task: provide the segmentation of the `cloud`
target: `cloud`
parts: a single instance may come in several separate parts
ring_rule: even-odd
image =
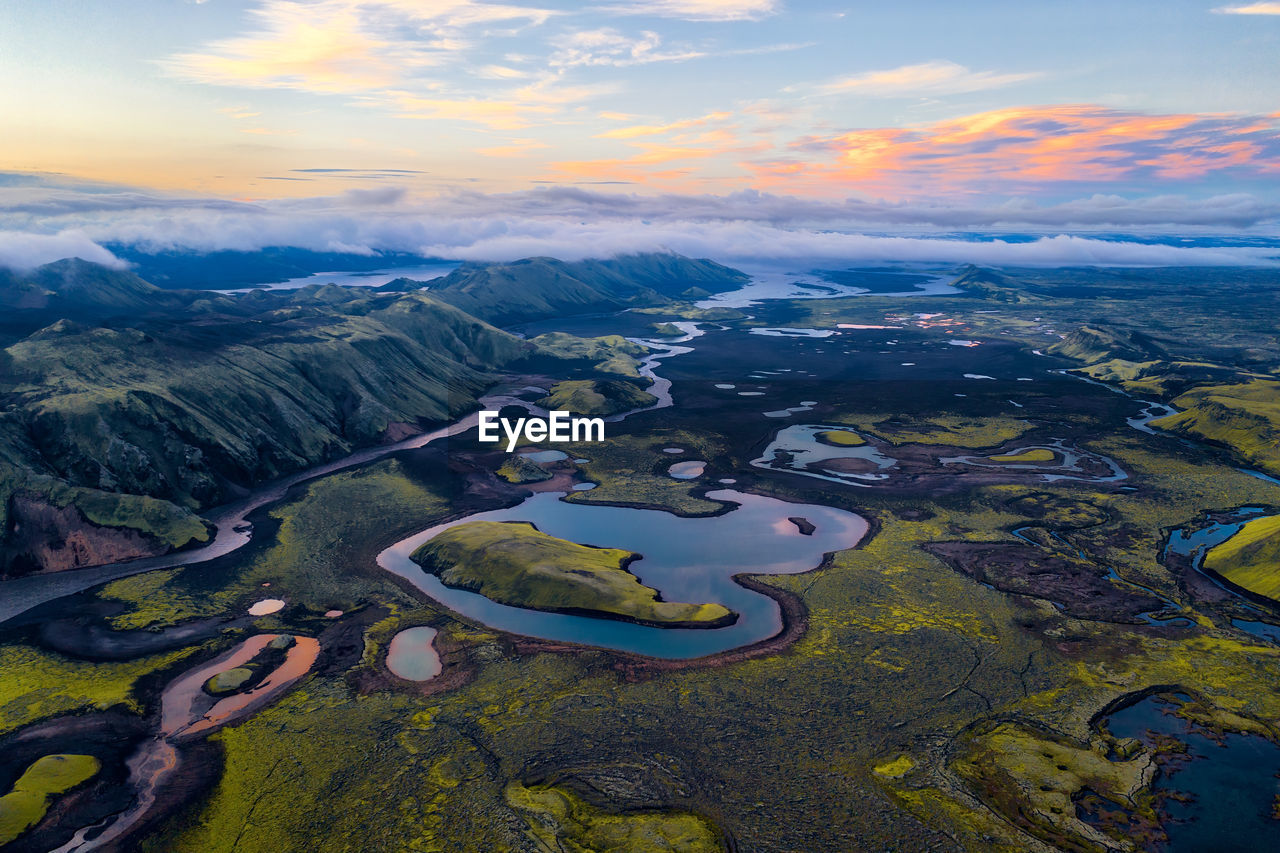
[[[579,66],[608,66],[621,67],[658,62],[682,61],[704,57],[704,52],[689,49],[661,50],[662,39],[656,32],[644,31],[637,37],[626,36],[611,27],[590,30],[580,30],[560,36],[551,41],[555,49],[547,62],[551,67],[568,68]]]
[[[1133,199],[1101,194],[1049,207],[1018,199],[988,206],[924,203],[877,204],[859,200],[827,201],[748,191],[722,195],[648,195],[559,187],[505,194],[459,193],[421,200],[393,186],[348,191],[337,195],[246,204],[216,199],[168,198],[122,189],[118,193],[80,192],[63,187],[23,185],[0,176],[0,260],[9,265],[31,266],[68,255],[117,264],[108,247],[123,244],[146,251],[256,250],[276,246],[347,252],[399,251],[460,260],[509,260],[532,255],[551,255],[568,259],[663,249],[738,264],[850,264],[867,262],[926,261],[931,263],[1153,265],[1280,264],[1277,240],[1239,238],[1229,247],[1168,245],[1168,241],[1097,239],[1060,233],[1067,229],[1194,231],[1207,227],[1235,229],[1280,221],[1280,207],[1242,193],[1195,200],[1173,195]],[[1046,235],[1033,240],[959,239],[953,233],[982,228]],[[885,236],[884,231],[910,231],[910,236]]]
[[[555,112],[546,96],[526,105],[527,88],[513,92],[485,92],[479,81],[510,81],[530,78],[532,73],[504,65],[482,64],[469,71],[476,82],[460,93],[446,81],[469,68],[462,59],[483,37],[510,35],[546,22],[556,12],[530,6],[457,0],[263,0],[249,13],[255,25],[245,34],[212,42],[197,50],[172,56],[160,63],[173,76],[196,83],[244,88],[287,89],[323,95],[346,95],[356,104],[388,110],[400,116],[472,123],[498,129],[522,128]],[[238,118],[251,116],[248,112],[223,111]],[[253,127],[248,133],[278,132]],[[567,96],[557,104],[571,103]]]
[[[0,231],[0,267],[19,270],[26,270],[64,258],[76,257],[115,268],[122,268],[126,265],[113,254],[83,234],[76,231],[65,231],[54,234],[36,234],[12,231]]]
[[[481,25],[537,25],[545,22],[552,13],[544,9],[467,0],[321,0],[309,4],[295,0],[266,0],[250,12],[258,28],[247,34],[213,42],[203,50],[173,56],[162,64],[174,75],[197,82],[257,88],[284,88],[323,93],[363,93],[400,84],[419,68],[442,65],[470,46],[468,33]]]
[[[630,139],[647,136],[663,135],[678,130],[704,126],[709,123],[722,121],[731,118],[733,114],[726,112],[715,112],[696,118],[683,120],[661,125],[635,125],[615,129],[596,135],[597,138],[618,139]]]
[[[1045,192],[1056,185],[1116,184],[1130,182],[1148,187],[1220,176],[1256,179],[1280,171],[1280,134],[1274,119],[1224,114],[1150,114],[1086,105],[1008,108],[915,127],[874,128],[798,139],[789,146],[789,153],[743,164],[757,175],[757,186],[801,193],[859,191],[885,197],[936,196],[940,194]]]
[[[524,157],[536,150],[549,147],[546,143],[533,139],[522,139],[511,139],[505,144],[475,149],[476,153],[489,157],[506,158]]]
[[[773,14],[781,8],[778,0],[633,0],[624,4],[604,6],[600,8],[618,15],[637,15],[675,18],[693,21],[725,21],[758,20]]]
[[[902,97],[937,96],[971,92],[1002,87],[1038,77],[1038,73],[998,73],[991,71],[974,71],[950,61],[934,61],[886,70],[871,71],[832,81],[817,87],[820,94],[853,94],[871,97]]]
[[[1220,7],[1212,11],[1219,14],[1244,15],[1280,15],[1280,2],[1259,2],[1251,4]]]
[[[518,100],[507,100],[472,98],[461,99],[419,96],[408,92],[395,92],[390,94],[398,116],[404,118],[453,121],[459,121],[483,125],[491,129],[508,130],[524,128],[540,120],[548,118],[556,112],[554,107],[543,104],[533,104]]]

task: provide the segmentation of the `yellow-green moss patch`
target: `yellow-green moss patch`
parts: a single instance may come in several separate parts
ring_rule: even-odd
[[[514,781],[506,787],[505,797],[510,805],[530,815],[528,835],[549,850],[560,850],[569,853],[630,853],[635,850],[650,853],[718,853],[725,849],[719,833],[708,821],[696,815],[679,812],[648,812],[632,814],[611,814],[586,803],[570,791],[552,786],[526,786]]]
[[[100,770],[100,762],[94,756],[73,754],[56,754],[45,756],[32,763],[15,783],[11,792],[0,798],[0,844],[8,844],[43,819],[53,797],[66,792],[92,778]]]
[[[1053,451],[1046,448],[1029,448],[1005,454],[987,457],[990,461],[1013,464],[1050,464],[1055,462],[1058,457]]]
[[[837,446],[861,446],[866,444],[866,440],[856,433],[848,430],[827,430],[817,434],[817,439],[824,443]]]
[[[584,546],[542,533],[529,524],[477,521],[450,527],[415,550],[412,559],[447,585],[475,591],[495,601],[519,607],[562,612],[585,612],[656,625],[721,625],[733,621],[734,615],[723,605],[657,601],[658,591],[646,586],[623,568],[633,555],[622,550]]]
[[[1209,550],[1204,559],[1204,566],[1222,576],[1232,583],[1259,595],[1280,601],[1280,516],[1269,516],[1248,521],[1230,538]]]

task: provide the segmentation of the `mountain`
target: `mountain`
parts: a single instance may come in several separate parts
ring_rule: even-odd
[[[1048,352],[1088,363],[1114,359],[1139,362],[1148,361],[1164,353],[1147,335],[1113,329],[1098,325],[1092,326],[1085,325],[1075,330],[1048,348]]]
[[[0,267],[0,308],[5,312],[0,327],[11,334],[23,334],[59,319],[70,319],[92,321],[119,315],[145,313],[183,308],[203,296],[193,291],[166,291],[158,288],[131,272],[113,269],[76,258],[67,258],[22,273]]]
[[[134,274],[72,259],[0,278],[0,302],[12,343],[0,352],[0,574],[62,569],[161,553],[207,539],[209,530],[198,513],[241,495],[262,483],[378,443],[398,440],[468,412],[502,369],[532,370],[572,382],[559,390],[626,407],[650,398],[634,384],[600,380],[635,375],[638,347],[618,337],[585,340],[557,333],[527,342],[484,321],[522,322],[553,314],[660,303],[692,287],[724,289],[738,285],[745,276],[717,264],[667,254],[568,264],[545,257],[508,264],[472,265],[429,289],[401,292],[322,285],[230,295],[160,289]]]
[[[432,293],[469,313],[495,324],[506,325],[564,315],[617,311],[627,307],[663,304],[696,289],[700,292],[718,292],[739,287],[749,279],[745,274],[708,260],[656,253],[625,256],[617,259],[570,262],[541,257],[506,263],[467,264],[430,284]]]
[[[1181,411],[1151,422],[1155,427],[1229,449],[1251,467],[1255,467],[1273,476],[1280,476],[1280,382],[1271,379],[1251,378],[1244,382],[1224,383],[1197,387],[1175,398],[1172,405]]]
[[[548,348],[512,336],[422,291],[402,294],[329,286],[228,296],[201,294],[193,302],[157,289],[134,275],[70,260],[39,269],[21,279],[42,302],[39,309],[83,318],[107,312],[113,319],[96,323],[60,318],[0,351],[0,574],[68,568],[166,552],[207,538],[208,529],[197,513],[240,495],[261,483],[377,443],[396,440],[460,416],[495,379],[494,371],[522,362],[561,375],[634,373],[634,346],[624,341],[549,341]]]
[[[1033,304],[1047,302],[1046,298],[1029,291],[1027,287],[1000,273],[968,264],[962,271],[958,278],[953,282],[953,286],[967,293],[993,301],[1015,304]]]
[[[325,302],[322,290],[247,317],[196,314],[192,322],[105,329],[62,320],[7,348],[0,390],[6,402],[0,417],[0,458],[4,530],[22,530],[28,542],[36,527],[64,536],[71,521],[52,512],[94,490],[100,502],[112,494],[143,496],[195,511],[229,500],[258,483],[346,454],[358,447],[399,438],[453,418],[474,405],[477,394],[493,380],[489,372],[527,355],[534,347],[423,294]],[[169,526],[189,527],[184,513],[150,518],[123,519],[119,525],[170,541]],[[37,548],[10,556],[51,568]],[[123,506],[111,512],[130,516]]]

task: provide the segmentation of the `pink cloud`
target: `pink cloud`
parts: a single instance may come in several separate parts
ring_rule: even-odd
[[[1000,191],[1021,191],[1049,184],[1200,179],[1226,170],[1258,174],[1275,171],[1280,165],[1280,126],[1256,116],[1204,114],[1157,115],[1116,110],[1094,105],[1060,105],[1003,109],[917,127],[865,129],[795,140],[784,155],[741,164],[756,175],[756,186],[800,192],[863,192],[889,197]]]

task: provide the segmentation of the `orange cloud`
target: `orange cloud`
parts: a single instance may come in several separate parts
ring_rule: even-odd
[[[638,152],[629,157],[554,162],[548,165],[554,170],[553,178],[558,180],[567,176],[576,180],[611,181],[663,185],[669,190],[692,191],[725,179],[724,161],[727,155],[740,156],[763,153],[773,146],[766,142],[747,142],[737,134],[737,125],[722,124],[734,118],[730,112],[714,112],[703,116],[657,125],[634,125],[598,134],[596,138],[624,140],[628,147]],[[678,168],[653,168],[674,163],[683,164]]]
[[[661,135],[674,130],[684,129],[706,125],[711,122],[720,121],[730,118],[731,114],[726,112],[715,112],[698,118],[682,120],[662,125],[637,125],[615,129],[597,135],[597,138],[622,139],[631,139],[639,137]]]
[[[920,127],[859,130],[825,137],[807,137],[791,144],[787,155],[741,164],[756,175],[756,185],[795,192],[859,190],[887,197],[966,192],[1017,191],[1049,183],[1182,180],[1195,179],[1228,170],[1271,171],[1280,160],[1280,129],[1254,116],[1186,114],[1154,115],[1119,111],[1093,105],[1064,105],[1043,107],[1020,107],[982,113]]]
[[[953,94],[996,88],[1032,79],[1041,75],[1033,73],[997,73],[989,71],[974,71],[950,61],[934,61],[925,63],[865,73],[833,81],[817,88],[820,94],[850,94],[874,97],[900,97]]]

